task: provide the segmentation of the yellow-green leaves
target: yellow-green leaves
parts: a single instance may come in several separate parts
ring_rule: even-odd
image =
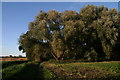
[[[115,9],[108,9],[107,7],[101,6],[98,7],[93,5],[88,5],[80,10],[80,12],[75,11],[71,10],[67,10],[62,12],[54,11],[56,10],[51,10],[47,12],[40,11],[40,13],[36,16],[34,21],[29,23],[28,27],[29,29],[27,32],[27,33],[21,35],[20,38],[19,42],[21,50],[27,54],[27,57],[32,58],[41,57],[42,60],[43,57],[48,58],[46,57],[49,53],[50,54],[57,60],[63,59],[64,58],[69,59],[73,58],[75,59],[86,58],[83,56],[88,55],[87,58],[92,59],[93,61],[109,59],[116,59],[116,56],[118,56],[117,59],[120,55],[119,56],[120,38],[120,17],[119,12]]]

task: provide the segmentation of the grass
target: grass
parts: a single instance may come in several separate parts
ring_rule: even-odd
[[[22,58],[18,57],[2,57],[1,59],[0,57],[0,61],[21,61],[24,60],[22,61],[29,60],[27,58],[23,57]]]
[[[106,70],[112,72],[116,73],[120,73],[120,62],[105,62],[101,63],[97,63],[93,64],[94,63],[88,64],[82,64],[82,66],[88,66],[95,67]]]
[[[0,71],[2,71],[2,76],[3,80],[10,79],[14,80],[23,79],[33,80],[36,79],[36,80],[39,79],[40,74],[39,73],[39,63],[37,62],[23,62],[25,63],[11,65],[10,67],[10,65],[7,67],[6,67],[1,70]],[[7,65],[7,62],[6,63]]]
[[[9,79],[16,80],[22,79],[33,80],[59,80],[76,79],[74,80],[81,79],[85,79],[89,80],[93,79],[98,80],[102,79],[103,80],[109,79],[110,80],[120,80],[120,63],[119,61],[115,62],[111,61],[112,62],[82,62],[76,61],[72,60],[74,61],[62,61],[58,62],[54,61],[50,61],[42,62],[40,65],[40,62],[35,62],[21,61],[17,61],[3,62],[3,69],[0,69],[0,73],[1,71],[3,76],[3,80],[11,80]]]
[[[43,74],[44,79],[47,79],[45,80],[50,79],[51,80],[56,78],[56,77],[52,71],[47,69],[48,68],[44,68],[42,69],[44,76]]]
[[[45,62],[44,64],[43,62],[43,67],[45,67],[49,70],[54,73],[55,76],[56,74],[56,77],[67,78],[71,78],[76,79],[74,78],[81,79],[116,79],[114,80],[118,79],[119,80],[120,78],[120,68],[119,66],[120,62],[93,62],[95,63],[91,62],[92,63],[84,62],[68,63],[64,62],[66,63],[61,62],[63,63],[59,62],[61,63],[52,62],[54,63],[50,62]]]
[[[3,79],[12,78],[16,78],[16,76],[14,76],[15,74],[20,72],[25,66],[25,64],[18,64],[20,65],[16,65],[10,66],[6,68],[2,69],[2,73],[3,77],[2,75]]]
[[[29,61],[3,61],[0,63],[2,66],[2,68],[4,68],[18,64],[21,64]]]

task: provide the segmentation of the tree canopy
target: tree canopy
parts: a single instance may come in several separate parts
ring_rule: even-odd
[[[51,10],[47,12],[45,12],[41,10],[39,14],[36,16],[34,21],[29,23],[28,27],[28,31],[20,36],[19,41],[19,50],[26,53],[26,57],[31,60],[48,60],[54,57],[57,61],[63,59],[86,59],[90,61],[112,60],[120,60],[120,34],[120,12],[113,8],[114,9],[108,9],[107,7],[101,6],[98,7],[93,5],[88,5],[80,10],[80,12],[73,11],[71,10],[67,10],[63,12],[59,12],[54,10]]]

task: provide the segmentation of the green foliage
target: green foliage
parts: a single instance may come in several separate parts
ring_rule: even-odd
[[[86,57],[88,61],[97,61],[97,57],[98,57],[96,52],[93,48],[88,52],[86,52],[85,59]]]
[[[67,59],[87,59],[90,61],[94,61],[113,60],[120,60],[119,58],[120,56],[119,52],[120,48],[120,25],[119,20],[120,22],[120,17],[119,12],[115,9],[108,9],[107,7],[101,6],[98,7],[93,5],[88,5],[80,10],[80,12],[73,11],[71,10],[67,10],[63,12],[59,12],[54,10],[51,10],[47,12],[40,11],[40,13],[36,16],[34,21],[29,23],[28,29],[29,27],[29,29],[26,33],[21,35],[19,39],[19,50],[21,50],[26,53],[27,58],[31,60],[41,61],[46,60],[48,60],[54,57],[58,62],[58,60]]]
[[[61,35],[59,31],[54,31],[53,35],[52,36],[53,41],[52,39],[51,43],[52,49],[55,54],[57,58],[57,59],[61,59],[62,55],[63,56],[65,49],[65,45]]]

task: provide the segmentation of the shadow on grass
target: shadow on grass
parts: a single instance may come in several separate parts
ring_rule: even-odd
[[[30,80],[43,80],[42,70],[38,70],[40,69],[39,66],[40,63],[36,62],[29,62],[31,63],[27,63],[24,68],[20,71],[16,73],[12,76],[8,78],[2,80],[23,80],[21,79],[25,80],[23,79]],[[42,69],[42,68],[41,67],[41,69]]]

